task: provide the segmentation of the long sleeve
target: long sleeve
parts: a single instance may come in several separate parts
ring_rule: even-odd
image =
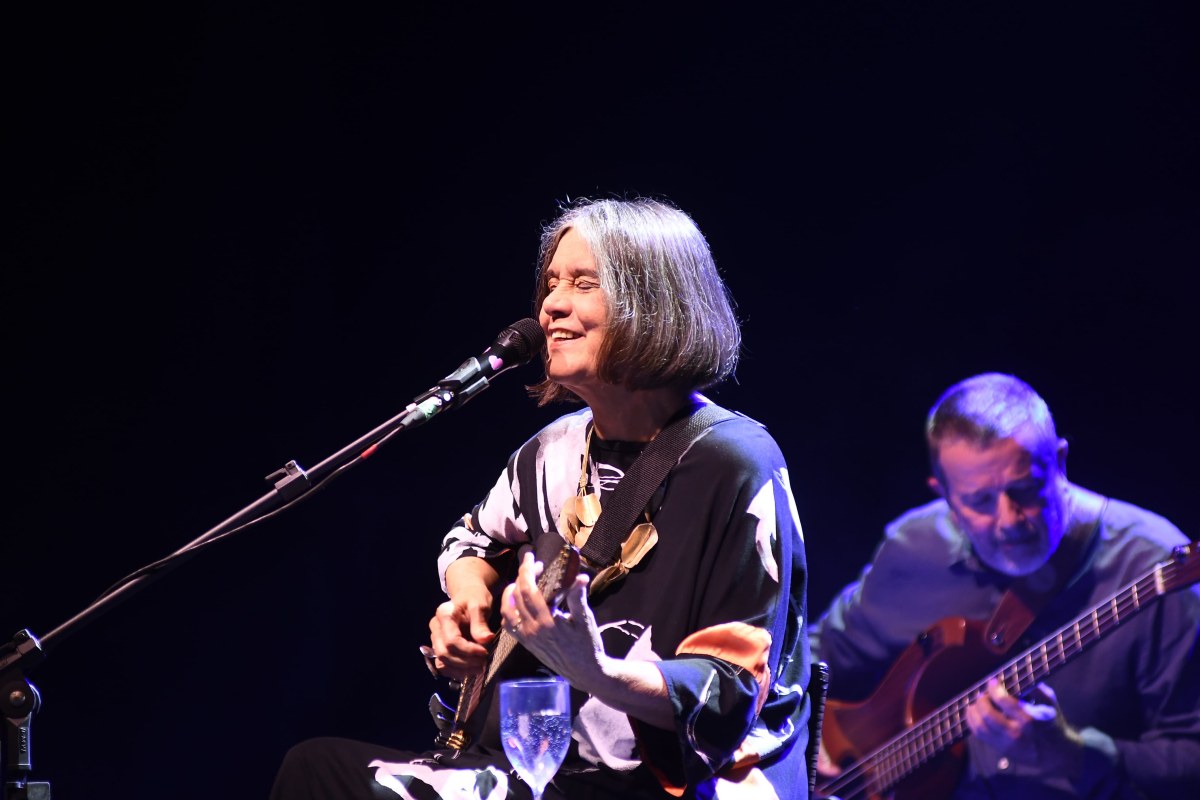
[[[642,753],[666,787],[695,786],[718,775],[734,773],[777,756],[788,746],[804,749],[795,721],[803,716],[809,667],[804,632],[806,578],[802,535],[786,469],[777,452],[765,431],[745,425],[739,437],[714,436],[677,466],[658,519],[665,536],[689,528],[697,531],[696,595],[680,599],[679,612],[688,614],[688,632],[672,654],[659,663],[675,710],[677,729],[672,733],[637,727]]]
[[[1111,733],[1093,725],[1082,730],[1089,752],[1087,757],[1096,786],[1092,797],[1119,797],[1145,795],[1151,798],[1171,798],[1200,792],[1200,595],[1194,589],[1162,598],[1158,607],[1152,611],[1145,627],[1149,635],[1135,647],[1131,660],[1137,686],[1138,705],[1129,707],[1128,714],[1139,718]],[[1098,685],[1097,698],[1107,688]],[[1105,788],[1112,794],[1104,795],[1099,789]]]
[[[863,568],[858,580],[842,589],[809,631],[813,658],[825,661],[831,668],[830,696],[857,701],[871,692],[902,651],[926,628],[950,614],[971,619],[987,619],[1002,593],[1000,582],[971,569],[969,550],[952,524],[948,507],[940,499],[912,510],[889,523],[870,563]]]
[[[455,559],[470,556],[493,559],[518,546],[532,543],[548,533],[557,535],[556,522],[564,500],[574,494],[590,411],[583,410],[560,418],[528,440],[510,456],[505,468],[483,499],[452,526],[444,538],[438,566],[444,590],[446,569]]]

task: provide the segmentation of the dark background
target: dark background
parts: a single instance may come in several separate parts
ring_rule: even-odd
[[[1188,4],[797,3],[787,12],[734,3],[710,12],[645,3],[474,9],[451,4],[253,2],[226,5],[165,3],[10,12],[6,23],[4,332],[8,447],[0,564],[0,632],[49,633],[123,575],[177,549],[267,491],[261,478],[293,458],[308,468],[385,420],[530,309],[537,234],[562,201],[581,196],[656,195],[687,209],[707,234],[744,319],[745,353],[737,378],[712,396],[765,422],[786,453],[809,548],[814,613],[860,569],[890,517],[926,499],[922,417],[944,387],[981,370],[1013,371],[1043,392],[1071,446],[1073,479],[1164,514],[1194,538],[1200,533],[1195,313],[1200,53]],[[433,565],[443,531],[492,484],[509,452],[561,409],[535,409],[522,390],[538,373],[526,366],[465,407],[403,436],[299,508],[213,548],[56,642],[33,676],[46,701],[33,726],[35,777],[52,781],[57,799],[263,797],[285,748],[309,735],[334,734],[424,748],[433,732],[424,707],[433,685],[416,651],[440,594]]]

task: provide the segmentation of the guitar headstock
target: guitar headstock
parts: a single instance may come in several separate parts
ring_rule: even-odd
[[[1179,545],[1172,550],[1171,560],[1163,563],[1160,567],[1159,574],[1163,592],[1173,591],[1190,585],[1200,580],[1200,546],[1195,541],[1185,545]]]

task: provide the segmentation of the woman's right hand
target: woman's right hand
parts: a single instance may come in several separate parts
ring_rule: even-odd
[[[433,653],[432,664],[439,674],[450,679],[461,681],[481,671],[485,665],[488,652],[487,646],[496,635],[486,624],[492,607],[492,594],[484,588],[447,601],[439,605],[430,622],[431,646]]]

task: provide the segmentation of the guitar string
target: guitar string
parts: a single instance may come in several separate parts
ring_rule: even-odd
[[[966,735],[965,709],[986,690],[986,680],[977,683],[910,728],[896,735],[820,788],[825,794],[835,794],[843,800],[872,796],[886,791],[947,747]],[[994,674],[1002,678],[1006,687],[1021,695],[1022,668],[1027,670],[1029,687],[1041,677],[1070,660],[1121,624],[1122,619],[1138,612],[1144,604],[1168,592],[1179,562],[1169,561],[1156,566],[1105,601],[1097,605],[1006,664]],[[1052,656],[1046,645],[1057,642],[1057,654]],[[1034,666],[1034,654],[1040,652],[1040,672]],[[1074,641],[1069,647],[1063,637],[1069,630]],[[855,783],[852,793],[846,792]]]

